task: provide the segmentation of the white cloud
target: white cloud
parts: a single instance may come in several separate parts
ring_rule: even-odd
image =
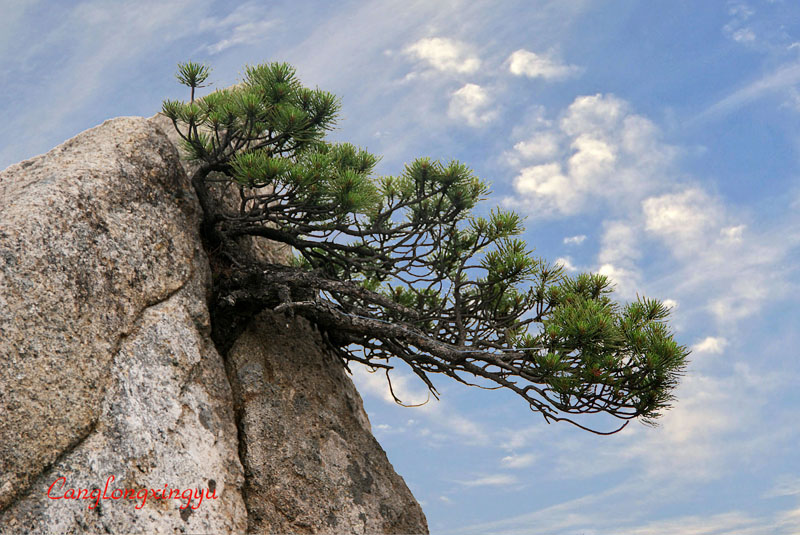
[[[736,30],[731,33],[731,38],[735,41],[742,43],[751,43],[756,40],[756,36],[754,32],[749,28],[741,28]]]
[[[675,277],[676,284],[680,292],[694,300],[702,296],[706,308],[723,327],[730,328],[735,322],[757,313],[768,299],[786,297],[788,290],[788,269],[785,259],[800,240],[795,224],[784,225],[779,229],[766,229],[759,234],[747,232],[748,226],[744,224],[732,224],[734,211],[724,206],[719,198],[713,197],[698,187],[689,187],[677,192],[647,198],[641,203],[645,229],[650,235],[658,238],[681,263]],[[746,216],[737,212],[737,218]]]
[[[514,469],[525,468],[533,465],[537,458],[535,454],[524,454],[522,455],[512,455],[506,456],[501,459],[501,463],[504,467]]]
[[[540,158],[534,165],[520,166],[513,181],[516,196],[504,198],[503,202],[527,213],[529,217],[571,216],[605,208],[607,214],[595,271],[610,277],[622,299],[630,299],[643,292],[640,262],[644,251],[662,258],[664,266],[675,262],[658,285],[667,284],[672,297],[688,304],[683,315],[705,309],[724,327],[758,312],[766,299],[789,295],[787,255],[800,243],[800,234],[796,222],[756,234],[742,221],[752,217],[746,212],[726,207],[720,197],[713,196],[700,186],[676,183],[674,177],[680,174],[672,165],[679,150],[662,142],[658,127],[645,117],[633,113],[626,102],[612,95],[597,95],[577,97],[555,123],[544,120],[540,111],[527,124],[533,131],[528,140],[558,140],[558,149],[549,147],[542,153],[556,155],[549,160]],[[520,165],[524,160],[522,152],[527,146],[518,141],[515,150],[504,154],[508,163]],[[655,250],[653,238],[664,248]],[[658,293],[649,287],[648,295]]]
[[[612,95],[595,94],[590,96],[580,96],[576,98],[567,110],[565,115],[560,122],[561,130],[568,135],[576,137],[583,135],[605,138],[621,125],[621,119],[629,114],[629,107],[626,102]]]
[[[589,135],[580,135],[573,142],[571,146],[575,151],[568,161],[568,168],[571,176],[580,188],[588,190],[605,177],[609,176],[614,169],[617,158],[616,147],[606,140],[595,138]]]
[[[554,119],[548,118],[548,110],[543,105],[533,105],[522,114],[518,123],[512,128],[511,135],[512,139],[519,140],[523,140],[528,137],[533,133],[556,133],[552,129],[555,123]]]
[[[679,304],[676,300],[672,299],[664,299],[662,302],[665,306],[673,311],[678,309],[679,305]]]
[[[758,461],[765,443],[775,442],[776,432],[766,433],[752,433],[763,417],[763,407],[770,392],[783,387],[792,380],[772,373],[757,372],[745,364],[734,364],[731,373],[725,376],[711,376],[703,374],[695,367],[686,374],[676,392],[677,402],[661,419],[659,428],[655,430],[635,429],[631,435],[632,441],[626,448],[626,454],[639,459],[650,476],[658,479],[689,482],[715,479],[737,472],[737,467],[751,460]]]
[[[635,203],[649,193],[662,188],[676,150],[661,141],[659,131],[651,121],[631,112],[627,103],[612,95],[578,96],[565,111],[556,125],[546,129],[538,129],[526,140],[516,143],[511,154],[506,154],[507,161],[512,164],[525,161],[527,155],[538,163],[519,170],[514,182],[518,197],[504,199],[507,204],[528,208],[530,215],[541,217],[576,214],[591,206],[599,209],[602,200],[617,209],[633,209]]]
[[[660,535],[668,533],[672,535],[758,535],[764,533],[764,519],[755,518],[747,513],[736,511],[709,515],[687,515],[676,518],[654,520],[637,527],[632,526],[625,532],[631,535]]]
[[[780,527],[792,530],[791,532],[787,531],[784,533],[791,533],[791,535],[796,535],[800,529],[800,506],[789,511],[781,512],[776,522],[776,527],[780,526]]]
[[[728,10],[728,14],[736,18],[741,20],[745,20],[751,17],[756,12],[745,3],[740,1],[735,2],[731,2]]]
[[[486,435],[479,424],[465,417],[450,411],[449,415],[443,417],[447,419],[447,426],[450,430],[463,437],[469,437],[478,442],[484,442],[486,439]]]
[[[630,222],[626,221],[617,220],[604,222],[604,232],[601,241],[601,249],[598,255],[598,261],[601,263],[607,263],[622,264],[628,266],[633,266],[635,262],[641,255],[641,246],[638,241],[638,229]]]
[[[522,169],[514,181],[516,191],[531,200],[535,200],[536,208],[545,213],[551,213],[555,211],[563,213],[572,213],[578,210],[581,198],[571,183],[569,178],[564,174],[560,163],[551,163],[533,166]]]
[[[697,188],[691,188],[675,194],[668,194],[647,199],[642,203],[646,230],[662,236],[679,240],[694,240],[706,235],[709,228],[717,225],[721,217],[720,210],[705,192]]]
[[[436,400],[432,400],[427,390],[421,387],[419,381],[409,375],[390,371],[392,391],[406,405],[417,405],[429,400],[429,404],[435,404]],[[385,372],[379,369],[374,372],[369,371],[365,366],[354,363],[351,367],[354,379],[357,379],[360,387],[388,403],[395,404],[395,400],[391,393]]]
[[[4,0],[2,7],[3,9],[3,16],[0,22],[0,51],[9,51],[8,47],[11,42],[15,32],[24,27],[21,23],[24,19],[26,15],[26,11],[29,11],[36,7],[38,0]]]
[[[477,56],[469,52],[468,46],[462,42],[446,38],[434,37],[432,38],[423,38],[406,48],[405,52],[425,62],[438,71],[466,74],[475,72],[480,66],[480,61]]]
[[[597,273],[607,276],[612,280],[619,295],[626,299],[634,298],[639,287],[641,275],[635,263],[641,255],[641,246],[637,229],[631,222],[617,220],[604,222],[604,232],[601,241],[601,246],[597,259],[600,266]]]
[[[765,494],[765,497],[795,496],[800,496],[800,476],[786,474],[778,477],[775,484],[772,489]]]
[[[264,21],[247,22],[236,26],[231,29],[229,36],[207,47],[208,52],[213,55],[221,52],[236,45],[253,44],[266,39],[269,30],[275,26],[275,21],[269,20],[262,20]]]
[[[204,48],[209,54],[214,55],[234,46],[256,44],[269,38],[274,30],[278,21],[269,16],[268,11],[265,7],[256,2],[247,2],[240,5],[225,17],[208,17],[202,20],[197,26],[198,33],[205,32],[213,33],[218,35],[217,40]]]
[[[591,493],[578,498],[543,507],[534,511],[485,523],[463,526],[442,532],[449,534],[459,533],[464,535],[490,533],[497,535],[550,535],[556,533],[590,535],[726,535],[760,535],[767,533],[778,535],[795,535],[800,524],[800,507],[758,516],[745,511],[733,510],[717,512],[710,508],[701,515],[676,515],[663,519],[664,501],[676,493],[689,494],[693,490],[672,485],[663,488],[648,478],[636,481],[630,481],[603,491]]]
[[[710,336],[703,339],[703,340],[692,346],[692,352],[698,353],[721,354],[724,350],[728,343],[725,338],[717,337],[710,337]]]
[[[406,405],[423,405],[412,408],[417,416],[427,419],[437,431],[419,430],[417,421],[410,419],[405,424],[406,428],[414,428],[416,433],[427,436],[433,441],[453,440],[456,436],[461,442],[465,439],[472,443],[485,443],[489,437],[479,424],[457,412],[444,401],[437,400],[430,395],[422,382],[414,375],[393,369],[390,373],[393,393]],[[353,380],[362,394],[375,396],[390,405],[397,406],[389,388],[384,370],[370,372],[366,366],[354,362],[349,364],[353,374]],[[392,431],[402,431],[402,429],[392,429]]]
[[[507,61],[509,65],[509,70],[513,75],[524,76],[531,78],[541,78],[547,80],[561,80],[577,74],[581,71],[579,68],[573,65],[567,65],[559,62],[547,55],[542,55],[523,49],[519,49],[511,54]]]
[[[738,225],[721,229],[720,233],[723,241],[733,243],[741,243],[742,241],[743,233],[746,228],[746,225]]]
[[[732,19],[723,27],[723,33],[732,40],[744,44],[753,44],[756,40],[756,35],[754,31],[745,25],[748,20],[755,14],[754,10],[744,3],[735,3],[730,7],[728,12]]]
[[[596,476],[626,467],[642,477],[629,480],[630,485],[643,484],[650,489],[661,488],[663,498],[710,481],[735,476],[744,463],[757,463],[762,461],[761,453],[767,444],[791,442],[791,435],[783,431],[753,432],[760,428],[769,393],[791,384],[792,380],[773,373],[761,373],[738,363],[729,375],[712,377],[704,374],[693,364],[675,393],[677,399],[673,407],[660,418],[659,427],[630,426],[612,438],[597,444],[588,452],[583,441],[561,440],[557,451],[542,453],[551,461],[558,476],[572,475],[578,477]],[[661,500],[656,494],[641,498],[647,508],[658,507]],[[627,489],[626,495],[635,496],[633,489]],[[662,487],[671,486],[672,490]]]
[[[464,481],[459,481],[457,482],[466,487],[493,486],[507,486],[517,483],[517,479],[515,476],[506,474],[497,474]]]
[[[574,272],[578,270],[578,268],[574,266],[569,258],[563,257],[559,257],[553,262],[557,265],[561,265],[567,272]]]
[[[560,150],[559,137],[553,132],[543,132],[535,134],[526,140],[521,141],[515,144],[513,148],[521,159],[528,160],[545,160],[553,158],[557,156]]]
[[[541,434],[548,431],[539,425],[534,425],[521,429],[517,428],[513,429],[502,429],[499,434],[502,439],[499,446],[506,451],[511,452],[530,445],[542,439]]]
[[[449,116],[454,119],[465,119],[469,125],[477,127],[492,121],[497,115],[496,110],[491,109],[492,100],[487,91],[479,85],[473,83],[469,83],[452,93],[448,112]]]
[[[718,295],[710,300],[709,308],[719,322],[727,325],[757,313],[760,309],[762,303],[771,295],[779,295],[780,287],[769,288],[771,273],[758,272],[763,266],[741,265],[738,270],[731,272],[730,268],[720,273],[720,278],[729,282],[729,287],[720,291]]]
[[[640,274],[637,270],[616,266],[609,263],[601,265],[597,270],[598,274],[603,275],[609,278],[614,286],[614,288],[619,296],[625,299],[630,299],[634,298],[639,287]]]
[[[674,254],[684,258],[695,257],[699,254],[707,254],[713,250],[718,236],[723,236],[730,243],[735,243],[744,229],[744,225],[722,228],[728,218],[720,202],[698,187],[691,187],[678,192],[650,197],[642,202],[645,230],[663,240]]]
[[[649,237],[657,238],[677,262],[671,269],[672,274],[665,277],[664,282],[671,281],[669,292],[689,304],[689,309],[704,309],[711,313],[723,331],[732,328],[736,322],[758,313],[763,305],[771,299],[783,299],[790,294],[792,264],[787,260],[800,242],[800,232],[797,221],[789,221],[772,228],[765,228],[756,233],[753,226],[741,223],[742,219],[752,219],[752,215],[743,210],[725,206],[722,198],[710,195],[699,186],[685,186],[671,193],[650,196],[641,201],[641,213],[631,215],[631,224],[641,225]]]
[[[577,236],[565,237],[562,242],[567,245],[579,245],[583,243],[587,237],[586,235],[575,235]]]

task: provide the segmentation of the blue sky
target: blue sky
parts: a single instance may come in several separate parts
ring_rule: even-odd
[[[351,141],[383,156],[379,172],[392,175],[417,156],[462,160],[494,185],[487,208],[500,204],[526,215],[526,240],[542,255],[575,270],[599,271],[614,278],[621,299],[635,298],[636,292],[670,301],[677,338],[694,351],[675,406],[655,429],[636,424],[611,437],[596,437],[566,424],[548,425],[511,394],[481,391],[439,380],[441,400],[413,410],[393,405],[381,376],[356,370],[355,378],[379,441],[426,510],[432,533],[616,535],[800,534],[800,387],[798,274],[800,229],[800,5],[790,1],[467,1],[257,2],[214,2],[210,0],[66,1],[0,0],[0,89],[4,127],[0,133],[0,168],[37,154],[106,119],[123,115],[153,115],[163,98],[187,98],[173,76],[176,62],[190,59],[211,64],[216,88],[237,82],[243,65],[276,60],[294,63],[304,83],[338,93],[344,105],[335,139]],[[403,401],[425,400],[424,386],[399,369],[392,380]]]

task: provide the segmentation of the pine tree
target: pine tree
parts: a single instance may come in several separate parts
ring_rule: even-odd
[[[265,308],[303,316],[318,326],[331,348],[345,363],[355,361],[388,371],[401,360],[437,395],[431,374],[443,374],[463,384],[510,389],[549,421],[566,421],[597,433],[573,419],[577,414],[605,413],[620,420],[620,429],[635,417],[651,424],[668,406],[689,354],[686,348],[675,342],[667,324],[669,311],[660,301],[644,298],[622,305],[612,300],[610,279],[598,274],[567,276],[562,268],[534,256],[521,238],[522,222],[518,214],[496,208],[487,218],[473,215],[473,208],[488,195],[488,186],[462,163],[416,159],[398,176],[376,177],[373,172],[379,158],[350,144],[326,142],[325,135],[335,124],[340,105],[334,94],[301,86],[293,68],[283,62],[248,67],[242,84],[195,99],[194,92],[208,78],[208,67],[190,62],[179,66],[178,79],[192,90],[190,103],[166,100],[162,110],[181,136],[186,157],[197,164],[191,180],[204,212],[203,231],[206,246],[216,260],[212,310],[217,344],[223,345],[252,315]],[[295,256],[291,266],[260,263],[242,253],[242,236],[260,236],[292,246]],[[236,203],[221,202],[212,189],[219,184],[236,186]]]

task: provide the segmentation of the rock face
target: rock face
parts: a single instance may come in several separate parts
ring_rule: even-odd
[[[393,470],[382,449],[374,438],[360,398],[341,361],[329,353],[319,350],[322,344],[321,336],[304,320],[263,311],[250,325],[230,350],[227,363],[232,382],[240,436],[240,455],[247,475],[244,491],[247,501],[249,530],[254,533],[415,533],[428,532],[424,514],[403,481]]]
[[[240,490],[243,483],[229,388],[221,359],[208,338],[208,313],[205,303],[209,272],[197,231],[199,212],[174,148],[161,131],[143,119],[120,118],[83,133],[45,155],[15,165],[0,173],[0,461],[0,527],[7,533],[84,533],[113,532],[170,533],[182,525],[191,531],[238,532],[247,524]],[[91,510],[89,500],[48,499],[47,490],[58,477],[66,477],[64,490],[103,487],[109,476],[116,477],[112,488],[207,487],[212,479],[219,497],[182,516],[178,500],[151,500],[137,511],[134,500],[106,501]]]
[[[421,510],[372,437],[358,395],[338,364],[315,343],[306,325],[264,312],[236,343],[227,364],[212,344],[206,298],[210,283],[210,269],[198,235],[199,209],[175,148],[156,121],[120,117],[88,131],[45,154],[0,171],[0,533],[244,533],[319,533],[428,532]],[[156,490],[147,500],[129,499],[92,500],[54,499],[73,489],[103,489],[111,476],[106,495],[117,489]],[[202,489],[215,497],[181,510],[187,499],[157,499],[165,489]]]

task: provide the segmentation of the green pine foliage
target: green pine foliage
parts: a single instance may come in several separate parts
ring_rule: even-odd
[[[389,370],[398,359],[403,361],[437,394],[429,375],[441,373],[463,383],[511,389],[549,421],[565,420],[587,428],[572,418],[577,414],[606,413],[625,422],[638,418],[650,424],[668,407],[689,351],[675,341],[667,325],[669,310],[659,301],[645,298],[623,305],[613,301],[609,278],[596,274],[566,275],[563,269],[534,256],[520,235],[524,231],[520,215],[495,208],[487,218],[474,215],[473,210],[489,193],[488,186],[462,163],[416,159],[398,176],[375,176],[377,157],[350,144],[327,142],[324,135],[334,127],[341,104],[333,94],[302,86],[291,66],[280,62],[249,67],[241,84],[194,99],[194,92],[208,78],[208,68],[191,62],[179,65],[178,79],[192,90],[190,102],[165,100],[162,110],[182,137],[185,156],[199,164],[192,181],[204,211],[204,232],[207,243],[228,265],[217,273],[215,292],[218,311],[245,316],[266,306],[305,316],[327,334],[329,344],[343,359]],[[290,267],[258,265],[243,256],[238,237],[260,236],[292,245],[296,258]],[[213,197],[212,183],[236,186],[238,211]],[[276,296],[269,288],[283,288]]]

